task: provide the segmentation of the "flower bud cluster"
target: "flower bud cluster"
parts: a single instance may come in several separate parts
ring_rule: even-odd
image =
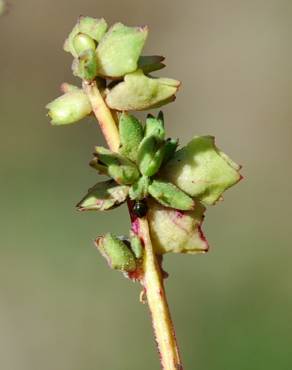
[[[124,112],[120,116],[119,122],[120,144],[119,153],[114,153],[107,149],[100,147],[96,147],[93,159],[90,163],[99,173],[111,177],[110,181],[99,183],[89,190],[87,194],[77,206],[79,210],[108,210],[124,203],[128,199],[133,202],[146,202],[148,211],[147,215],[150,225],[152,240],[158,254],[163,254],[168,252],[183,253],[200,253],[208,251],[208,244],[203,234],[201,227],[204,217],[205,205],[215,204],[220,198],[225,190],[240,180],[239,167],[215,146],[214,138],[209,136],[195,137],[184,147],[177,151],[178,141],[171,139],[165,139],[165,132],[164,119],[161,111],[157,117],[148,114],[144,125],[134,116]],[[120,241],[115,247],[120,247]]]
[[[87,81],[96,81],[99,86],[103,86],[103,94],[108,107],[114,110],[121,111],[145,110],[159,107],[173,101],[180,84],[177,80],[166,78],[155,78],[149,74],[166,66],[161,62],[165,59],[160,56],[142,56],[141,53],[148,35],[148,27],[128,27],[119,22],[109,28],[105,20],[88,17],[80,17],[64,44],[64,50],[70,53],[73,57],[72,69],[73,75]],[[80,89],[79,94],[63,95],[47,105],[53,125],[64,125],[77,122],[91,113],[90,105],[87,98],[81,95]]]

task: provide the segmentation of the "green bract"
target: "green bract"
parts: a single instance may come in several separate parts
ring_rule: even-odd
[[[87,50],[95,50],[96,46],[95,42],[94,41],[91,37],[87,35],[82,33],[78,33],[74,38],[73,41],[73,46],[75,51],[78,56]]]
[[[124,185],[117,185],[114,181],[111,180],[98,183],[88,191],[88,194],[79,202],[77,206],[78,210],[82,211],[89,210],[108,210],[113,208],[119,205],[124,202],[127,198],[129,191],[129,187]]]
[[[152,78],[145,75],[141,69],[126,75],[123,82],[119,83],[108,92],[106,98],[107,105],[112,109],[120,111],[128,111],[137,110],[135,111],[149,109],[163,105],[166,100],[174,97],[174,96],[177,91],[180,84],[179,81],[161,78]]]
[[[148,218],[150,226],[151,238],[157,254],[162,254],[170,252],[179,253],[192,253],[208,252],[208,244],[203,235],[201,229],[201,224],[203,220],[205,208],[197,202],[194,211],[183,212],[165,207],[152,200],[149,203],[149,207]]]
[[[163,141],[165,137],[164,119],[163,115],[164,114],[160,111],[157,118],[151,115],[148,115],[146,119],[145,130],[145,137],[147,137],[154,136],[157,141]]]
[[[95,162],[106,168],[107,174],[115,180],[118,184],[127,185],[133,184],[135,182],[139,179],[139,172],[135,164],[126,158],[116,153],[114,153],[107,149],[102,147],[95,147],[95,158],[91,164],[94,167]]]
[[[154,136],[150,136],[144,138],[139,147],[139,149],[137,155],[137,161],[139,168],[140,172],[145,176],[151,176],[155,174],[158,170],[159,166],[156,165],[157,161],[155,161],[155,155],[158,149],[158,146],[157,141]]]
[[[130,199],[135,200],[140,200],[146,198],[148,194],[148,189],[150,182],[150,181],[149,177],[143,176],[141,177],[140,177],[138,181],[133,184],[130,188],[129,193]]]
[[[70,88],[70,91],[61,96],[49,103],[46,107],[49,111],[48,114],[51,119],[51,123],[54,125],[64,125],[73,123],[78,121],[85,117],[91,113],[92,109],[89,99],[83,91],[79,89]]]
[[[78,59],[74,59],[72,66],[72,70],[74,75],[82,79],[87,80],[92,80],[96,77],[97,71],[97,63],[95,55],[95,51],[91,49],[88,49],[84,51],[79,55]]]
[[[168,138],[165,142],[163,148],[162,147],[163,154],[163,158],[162,165],[163,165],[169,161],[173,156],[177,148],[178,144],[178,140],[176,139]]]
[[[130,241],[131,249],[137,259],[140,259],[143,255],[143,247],[140,238],[135,234],[131,231],[130,234]]]
[[[98,249],[106,259],[111,268],[125,272],[130,272],[136,270],[136,261],[134,255],[124,242],[119,239],[111,234],[109,233],[104,236],[97,238],[95,243]]]
[[[156,136],[149,136],[144,138],[139,147],[137,158],[137,162],[139,166],[140,172],[145,176],[151,177],[155,175],[159,170],[163,162],[165,162],[172,157],[175,151],[177,145],[177,141],[171,141],[169,140],[161,142],[157,140]]]
[[[89,17],[85,17],[81,16],[66,40],[64,44],[64,50],[71,53],[75,58],[78,57],[78,53],[75,49],[74,44],[74,40],[75,36],[81,33],[88,36],[92,39],[98,43],[106,32],[107,28],[107,22],[103,19],[98,19]]]
[[[185,192],[191,196],[198,198],[206,204],[214,204],[221,196],[224,191],[239,181],[241,177],[239,173],[240,166],[231,161],[228,156],[217,149],[214,142],[214,137],[210,136],[197,136],[183,148],[175,153],[173,157],[164,168],[162,173],[161,178],[173,183]]]
[[[98,46],[96,51],[98,63],[98,73],[103,76],[110,77],[121,77],[128,73],[134,72],[137,68],[137,64],[142,50],[148,34],[148,27],[127,27],[121,23],[117,23],[112,26],[103,38]]]
[[[122,113],[119,120],[119,130],[121,146],[119,152],[131,160],[136,162],[139,145],[142,140],[144,135],[144,131],[142,126],[138,119],[133,116],[126,113]]]
[[[145,199],[150,195],[163,205],[181,210],[189,210],[194,208],[194,200],[174,185],[166,182],[152,179],[158,172],[162,163],[166,163],[174,155],[177,145],[177,141],[170,139],[164,140],[165,134],[163,114],[160,111],[156,119],[148,114],[145,127],[133,116],[126,113],[121,114],[119,120],[120,146],[118,154],[102,147],[96,147],[93,160],[89,163],[101,174],[106,175],[112,178],[115,182],[103,182],[90,189],[88,193],[78,205],[78,209],[83,210],[100,210],[109,209],[125,201],[128,195],[131,200],[137,201]],[[114,195],[122,194],[121,198]],[[120,185],[128,185],[123,187]]]
[[[194,200],[174,185],[163,181],[154,180],[149,186],[148,189],[150,195],[155,198],[158,202],[167,207],[175,208],[175,209],[187,211],[188,210],[192,210],[195,208],[195,204]]]

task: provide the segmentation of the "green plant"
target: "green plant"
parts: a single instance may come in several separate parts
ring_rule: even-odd
[[[81,16],[64,44],[65,51],[70,52],[74,58],[72,66],[73,74],[82,80],[82,89],[64,82],[61,87],[63,94],[47,105],[52,124],[57,126],[72,124],[93,113],[96,117],[106,140],[109,148],[97,146],[90,164],[98,173],[109,176],[109,181],[97,182],[77,205],[79,211],[98,210],[102,211],[109,210],[126,202],[130,213],[131,227],[128,237],[120,238],[108,233],[96,239],[96,246],[112,268],[120,271],[129,278],[141,283],[151,312],[154,330],[163,369],[172,370],[183,369],[167,302],[163,282],[162,255],[169,252],[194,254],[208,252],[208,245],[201,228],[206,205],[212,205],[222,198],[222,193],[240,180],[239,166],[215,146],[214,138],[210,136],[194,136],[187,145],[178,150],[178,140],[166,137],[164,118],[161,111],[155,116],[148,114],[144,124],[128,112],[158,108],[174,100],[180,83],[174,79],[153,77],[152,73],[166,66],[162,63],[165,58],[158,56],[140,56],[148,33],[148,27],[128,27],[120,23],[114,24],[109,30],[105,20]]]
[[[2,15],[6,12],[7,8],[7,6],[4,0],[0,0],[0,16]]]

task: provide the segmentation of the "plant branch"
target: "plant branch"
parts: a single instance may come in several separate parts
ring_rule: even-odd
[[[119,134],[115,120],[110,110],[107,106],[103,99],[99,90],[98,89],[95,81],[83,81],[83,88],[89,99],[91,103],[93,111],[98,121],[103,134],[107,143],[109,147],[112,151],[117,152],[120,144]]]
[[[143,283],[145,290],[149,307],[151,314],[153,327],[157,344],[161,359],[162,368],[166,370],[181,370],[183,369],[180,358],[173,324],[171,318],[164,287],[162,274],[160,265],[154,252],[149,232],[149,227],[147,219],[145,218],[139,220],[139,234],[143,241],[145,249],[144,253],[143,266],[144,273],[143,278]]]
[[[151,313],[153,328],[160,356],[162,368],[164,370],[183,370],[180,359],[174,330],[166,297],[160,265],[154,252],[150,236],[147,218],[141,218],[136,220],[139,222],[138,233],[144,243],[143,272],[142,283],[145,290],[149,307]],[[83,88],[89,99],[92,105],[93,111],[97,119],[109,147],[112,151],[117,152],[119,147],[120,142],[118,129],[112,113],[104,101],[99,91],[95,82],[83,81]]]

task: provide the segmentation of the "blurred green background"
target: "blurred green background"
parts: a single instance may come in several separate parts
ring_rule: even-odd
[[[59,83],[72,80],[70,69],[71,57],[62,51],[62,42],[80,14],[106,18],[110,24],[118,20],[130,25],[149,24],[150,33],[145,52],[166,55],[167,68],[159,75],[181,79],[182,85],[176,102],[164,109],[169,135],[180,137],[183,144],[194,134],[214,134],[218,145],[243,167],[244,181],[226,193],[224,202],[208,210],[204,228],[211,246],[210,254],[202,256],[169,255],[165,259],[165,268],[171,274],[166,285],[186,370],[290,370],[292,366],[291,224],[292,86],[292,0],[182,0],[178,1],[106,0],[37,0],[11,1],[10,13],[0,19],[0,106],[1,152],[0,161],[1,179],[0,330],[0,368],[4,370],[135,370],[160,369],[147,308],[138,302],[140,287],[111,271],[93,247],[92,239],[104,232],[126,233],[129,225],[126,209],[122,208],[109,213],[80,214],[73,209],[88,187],[96,182],[96,173],[87,166],[94,145],[102,141],[97,125],[92,118],[70,127],[51,128],[43,106],[59,94]]]

